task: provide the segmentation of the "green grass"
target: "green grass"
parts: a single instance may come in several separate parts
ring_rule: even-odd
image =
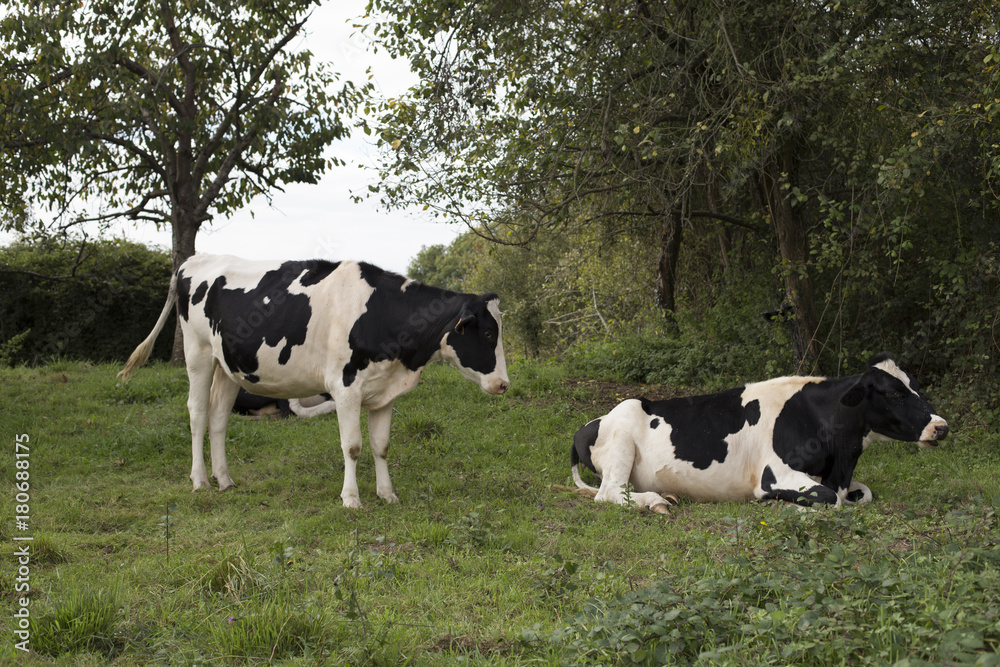
[[[0,615],[0,662],[18,656],[22,664],[282,664],[379,665],[662,664],[992,664],[1000,639],[1000,535],[993,509],[1000,497],[1000,437],[991,421],[935,400],[954,428],[947,443],[930,452],[900,443],[877,444],[863,456],[856,475],[877,494],[871,506],[804,513],[768,504],[682,504],[667,516],[602,505],[547,487],[569,483],[568,448],[576,428],[607,410],[616,397],[650,389],[567,381],[560,366],[519,363],[510,368],[512,390],[504,397],[487,396],[446,366],[431,366],[419,387],[396,402],[389,460],[400,505],[387,505],[377,498],[370,453],[361,456],[358,479],[364,509],[351,511],[341,507],[342,462],[335,415],[308,420],[258,421],[233,417],[227,450],[236,490],[190,493],[190,455],[184,370],[162,365],[143,367],[126,389],[116,385],[117,367],[61,362],[42,368],[0,370],[0,391],[7,405],[0,419],[6,454],[0,457],[4,494],[0,541],[14,545],[14,492],[14,436],[30,435],[32,654],[15,651],[12,614]],[[0,570],[0,587],[9,610],[17,606],[16,561],[8,554]]]

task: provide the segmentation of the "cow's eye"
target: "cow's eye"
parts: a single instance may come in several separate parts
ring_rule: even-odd
[[[491,341],[494,340],[494,335],[492,331],[486,331],[485,334],[486,338]]]

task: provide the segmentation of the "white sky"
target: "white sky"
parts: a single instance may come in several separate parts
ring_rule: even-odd
[[[368,185],[377,182],[378,172],[358,166],[373,166],[376,149],[370,138],[359,131],[349,140],[334,143],[327,151],[348,163],[327,171],[318,185],[288,185],[283,193],[275,191],[271,205],[261,196],[227,220],[219,219],[201,228],[195,244],[198,252],[231,254],[251,259],[362,259],[401,273],[422,245],[447,244],[466,228],[461,224],[433,221],[418,209],[410,212],[380,210],[376,199],[354,204],[349,193],[368,194]],[[367,50],[367,38],[352,27],[352,20],[364,16],[367,0],[328,0],[315,10],[306,23],[306,38],[294,46],[311,50],[318,61],[331,62],[333,69],[341,74],[341,81],[365,82],[367,67],[371,67],[377,96],[392,97],[416,81],[406,62],[389,58],[384,52],[374,55]],[[172,246],[169,229],[158,232],[152,224],[117,223],[105,236],[119,237],[168,249]],[[0,234],[0,244],[11,241],[10,234]]]

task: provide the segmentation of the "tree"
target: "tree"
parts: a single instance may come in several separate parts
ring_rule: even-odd
[[[906,252],[933,230],[933,204],[903,193],[927,179],[915,170],[898,168],[900,150],[909,156],[919,115],[957,103],[970,112],[989,85],[980,74],[998,22],[995,2],[897,3],[863,0],[833,4],[810,0],[739,4],[717,0],[609,0],[605,2],[373,0],[372,6],[390,16],[373,34],[390,51],[410,58],[422,81],[406,98],[390,102],[380,134],[387,149],[382,194],[387,205],[419,202],[448,216],[456,216],[499,243],[519,244],[586,225],[607,236],[653,229],[661,241],[656,263],[657,300],[668,313],[677,308],[678,257],[696,236],[718,235],[720,275],[729,263],[734,234],[759,238],[773,247],[772,271],[781,282],[801,352],[800,371],[815,367],[824,351],[841,354],[826,344],[853,304],[831,309],[833,297],[886,286],[864,274],[884,264],[885,249],[896,238],[892,275],[923,262]],[[997,144],[983,108],[979,101],[977,160],[995,166],[986,146]],[[988,191],[989,174],[979,169],[961,183],[958,175],[941,174],[948,184]],[[834,267],[832,247],[848,248],[844,263]],[[945,153],[964,150],[951,135]],[[851,272],[852,285],[830,289]],[[943,150],[925,142],[917,154]],[[962,214],[981,218],[972,205]]]
[[[325,148],[349,131],[344,122],[365,90],[347,82],[339,91],[331,90],[338,77],[326,65],[314,63],[310,53],[292,48],[317,0],[291,0],[285,3],[157,0],[100,0],[84,3],[14,0],[0,23],[0,55],[3,163],[0,167],[0,203],[17,219],[29,201],[45,205],[63,228],[85,221],[105,221],[120,217],[172,228],[174,268],[195,251],[195,238],[201,226],[289,183],[315,183],[328,165]]]

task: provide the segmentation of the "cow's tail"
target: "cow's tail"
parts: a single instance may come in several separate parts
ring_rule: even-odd
[[[151,353],[156,340],[164,326],[177,299],[177,276],[175,272],[171,278],[167,299],[163,309],[152,331],[142,343],[131,354],[123,370],[118,373],[123,385],[127,383],[132,373],[147,361]]]
[[[573,480],[576,485],[579,489],[583,489],[589,491],[597,492],[598,489],[587,484],[583,481],[579,471],[580,465],[580,458],[575,445],[571,449],[571,469]]]

